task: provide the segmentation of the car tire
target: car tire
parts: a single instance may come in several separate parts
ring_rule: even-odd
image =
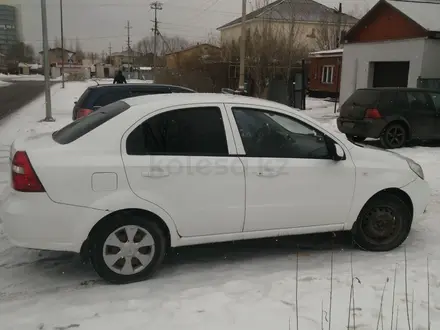
[[[349,141],[356,142],[362,142],[366,140],[366,137],[357,136],[346,134],[346,136]]]
[[[412,213],[406,204],[398,197],[392,194],[386,193],[382,193],[370,199],[362,209],[352,229],[352,235],[355,243],[362,249],[370,251],[389,251],[395,249],[405,241],[409,234],[412,222]],[[393,228],[389,227],[393,224]]]
[[[143,216],[135,215],[128,213],[124,213],[109,217],[105,222],[105,226],[98,229],[91,239],[91,262],[98,275],[106,281],[115,284],[124,284],[146,280],[154,274],[162,263],[166,253],[166,237],[163,232],[156,223]]]
[[[403,125],[399,123],[392,123],[386,127],[380,137],[381,144],[384,148],[389,149],[401,148],[406,144],[408,136],[407,135],[407,131]]]

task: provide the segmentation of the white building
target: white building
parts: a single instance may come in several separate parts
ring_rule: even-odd
[[[434,86],[440,84],[440,1],[410,1],[380,0],[346,35],[343,55],[340,96],[340,102],[343,103],[356,89],[374,87],[417,87]]]

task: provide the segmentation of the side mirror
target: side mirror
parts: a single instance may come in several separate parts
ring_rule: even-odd
[[[334,143],[335,149],[335,155],[334,160],[345,160],[346,158],[345,153],[341,146],[336,143]]]
[[[78,102],[79,101],[74,101],[74,105],[76,105]]]
[[[325,136],[325,140],[330,154],[332,159],[335,161],[339,161],[347,159],[344,151],[342,147],[335,142],[330,138],[327,136]]]

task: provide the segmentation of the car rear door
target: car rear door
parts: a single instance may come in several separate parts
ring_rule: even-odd
[[[129,184],[134,194],[146,202],[155,204],[167,212],[175,222],[179,234],[183,237],[189,237],[235,233],[242,232],[244,223],[245,205],[245,182],[243,165],[237,155],[230,124],[223,104],[199,104],[190,106],[180,107],[157,111],[145,117],[126,132],[122,140],[122,156]]]
[[[427,92],[423,91],[412,90],[407,92],[408,101],[410,110],[407,119],[411,128],[411,133],[414,138],[427,139],[434,138],[439,135],[436,128],[437,113],[432,100],[430,96]]]

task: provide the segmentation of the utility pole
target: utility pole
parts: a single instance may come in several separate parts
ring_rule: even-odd
[[[338,14],[338,24],[337,45],[336,43],[338,49],[339,48],[341,44],[341,40],[342,20],[342,3],[339,3],[339,7],[337,12]]]
[[[64,41],[64,36],[63,17],[63,0],[60,0],[60,11],[61,29],[61,39],[62,57],[61,71],[62,79],[62,88],[65,88],[64,66],[65,59],[64,54],[65,56]]]
[[[342,3],[339,3],[338,12],[337,10],[338,16],[338,25],[337,44],[336,44],[339,49],[341,44],[342,16]],[[340,88],[341,70],[342,62],[341,64],[339,59],[338,61],[337,74],[337,82],[336,80],[338,95],[340,92]],[[337,105],[339,102],[339,97],[337,97],[336,99],[335,97],[334,109],[334,113],[338,112],[337,111]]]
[[[153,80],[154,82],[156,76],[157,58],[157,37],[159,34],[158,28],[157,11],[163,9],[162,5],[163,4],[157,1],[156,1],[152,3],[151,2],[150,8],[154,10],[154,26],[152,30],[154,34],[153,39],[154,37],[153,56]]]
[[[47,18],[46,5],[46,0],[41,0],[42,29],[43,45],[43,61],[45,81],[45,100],[46,116],[44,120],[45,121],[51,122],[55,121],[52,115],[51,102],[50,79],[49,55],[48,52],[49,48],[48,37]]]
[[[129,66],[131,61],[131,55],[130,57],[131,51],[131,44],[130,31],[132,28],[132,26],[130,26],[130,21],[127,21],[127,26],[125,27],[127,30],[127,51],[129,59]]]
[[[110,63],[108,64],[112,64],[113,60],[112,62],[112,46],[110,41],[109,45],[109,49],[108,47],[109,53],[109,61]]]
[[[246,44],[246,0],[242,0],[242,11],[241,32],[240,53],[240,69],[239,86],[239,90],[243,91],[244,89],[245,77],[245,58],[246,54],[245,50]]]

